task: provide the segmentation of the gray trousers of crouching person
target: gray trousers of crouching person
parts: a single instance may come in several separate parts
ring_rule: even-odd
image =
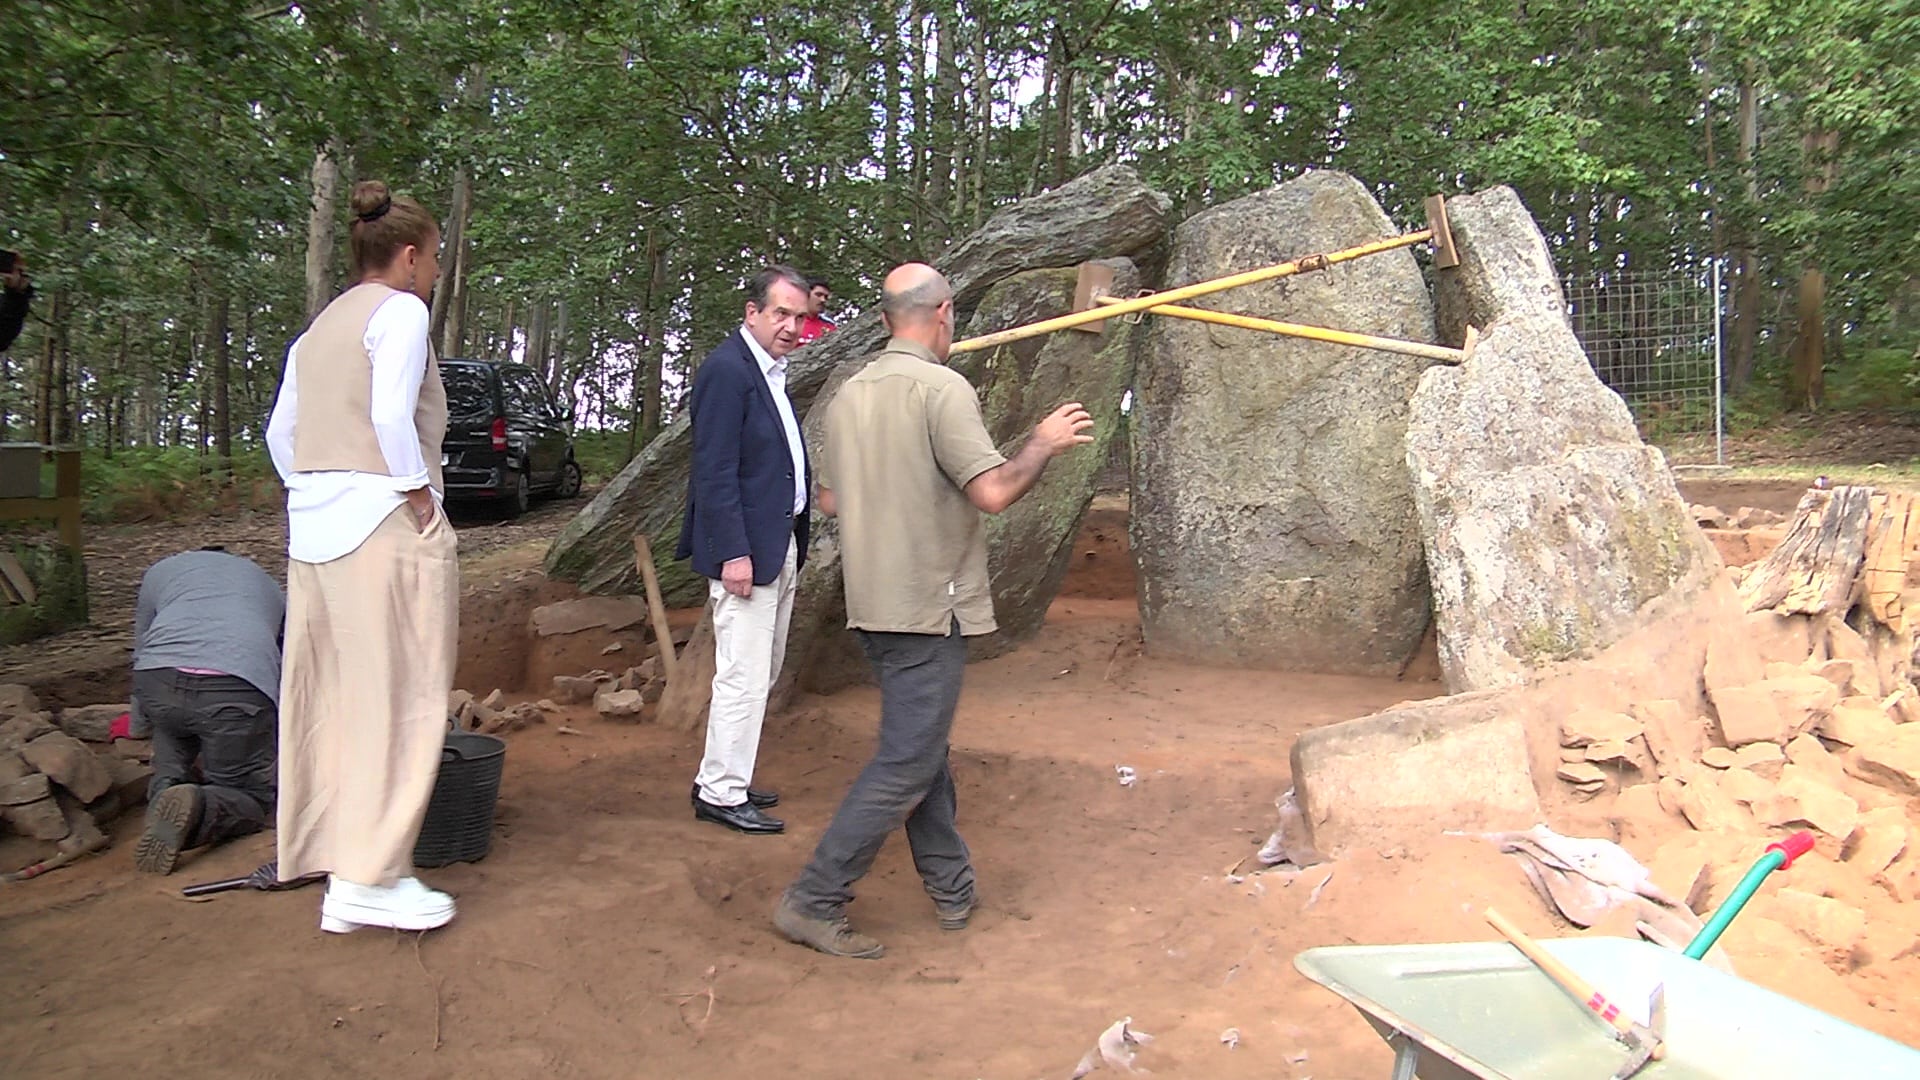
[[[167,668],[135,671],[132,686],[137,707],[152,727],[153,752],[149,802],[171,787],[182,784],[200,784],[203,812],[193,834],[183,839],[182,848],[195,848],[255,833],[272,823],[276,796],[277,709],[273,700],[243,679],[225,675],[197,675]]]
[[[956,828],[956,789],[949,761],[949,740],[966,661],[966,646],[956,621],[947,637],[923,634],[858,632],[882,690],[882,712],[875,754],[853,783],[807,865],[789,891],[790,900],[808,916],[834,918],[853,897],[852,886],[867,873],[890,833],[904,825],[916,867],[930,896],[942,906],[972,899],[974,875],[968,850]]]

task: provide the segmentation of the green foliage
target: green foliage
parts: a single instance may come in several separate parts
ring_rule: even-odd
[[[591,486],[603,484],[617,475],[630,459],[627,453],[629,431],[621,429],[580,430],[575,436],[575,457],[581,468],[585,483]]]
[[[1565,273],[1688,268],[1749,243],[1757,253],[1762,355],[1785,352],[1796,279],[1808,262],[1827,270],[1827,306],[1847,345],[1832,375],[1837,392],[1874,346],[1909,354],[1920,333],[1919,245],[1920,18],[1910,0],[1459,1],[1365,0],[1329,5],[1277,0],[887,0],[830,0],[774,10],[736,0],[397,0],[279,6],[230,0],[14,0],[0,45],[0,244],[26,251],[41,290],[34,322],[0,372],[0,429],[99,447],[165,448],[169,453],[109,467],[129,508],[199,483],[200,447],[230,433],[237,457],[252,461],[289,341],[303,327],[309,256],[333,256],[323,293],[344,284],[344,207],[335,210],[333,248],[309,250],[311,173],[323,146],[344,150],[343,182],[377,176],[450,216],[457,191],[471,190],[461,281],[442,304],[454,354],[523,358],[543,369],[590,429],[631,426],[651,385],[669,416],[692,363],[738,322],[743,278],[772,258],[833,277],[840,311],[869,304],[889,263],[937,256],[1007,201],[1109,162],[1128,162],[1190,212],[1313,168],[1340,167],[1369,181],[1397,219],[1416,224],[1423,195],[1511,184],[1535,213]],[[624,436],[581,446],[587,474],[602,476],[627,456]],[[1742,89],[1756,104],[1759,149],[1749,164],[1738,154]],[[1877,374],[1854,380],[1869,397],[1894,388]],[[226,312],[231,360],[222,365],[215,327]],[[1804,149],[1819,134],[1836,140],[1830,161]],[[215,405],[221,370],[230,382],[225,423]],[[261,477],[258,462],[236,464],[241,488]]]
[[[85,517],[92,522],[123,522],[164,519],[225,508],[244,507],[268,511],[284,508],[284,492],[264,452],[237,456],[230,477],[217,478],[210,475],[211,460],[189,447],[141,448],[122,448],[109,459],[91,449],[83,456],[82,481]]]
[[[1878,348],[1863,350],[1857,359],[1849,359],[1833,366],[1826,376],[1827,404],[1837,410],[1875,410],[1920,414],[1920,364],[1910,350]]]

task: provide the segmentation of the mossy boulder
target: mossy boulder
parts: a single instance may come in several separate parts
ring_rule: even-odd
[[[1120,406],[1134,376],[1137,328],[1117,319],[1108,321],[1102,334],[1068,331],[956,357],[954,365],[980,390],[987,427],[1005,455],[1016,453],[1034,427],[1060,404],[1078,400],[1094,416],[1094,442],[1055,458],[1034,488],[1008,511],[987,518],[988,558],[999,631],[969,643],[973,660],[998,655],[1037,633],[1070,565],[1073,543],[1114,445],[1125,437]],[[1070,310],[1077,276],[1075,269],[1037,270],[1006,280],[987,295],[964,334],[971,337],[1038,320]],[[1129,260],[1106,260],[1114,275],[1113,295],[1131,295],[1140,288],[1138,272]]]

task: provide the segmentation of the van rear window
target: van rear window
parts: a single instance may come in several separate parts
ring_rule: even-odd
[[[494,414],[494,402],[491,372],[484,367],[468,364],[442,364],[441,375],[447,397],[450,422],[463,423],[490,421]]]

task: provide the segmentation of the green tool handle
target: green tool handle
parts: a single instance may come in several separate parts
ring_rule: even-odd
[[[1684,950],[1686,956],[1698,960],[1706,954],[1771,872],[1790,867],[1797,858],[1814,847],[1814,837],[1810,832],[1800,831],[1781,842],[1770,845],[1765,853],[1750,869],[1727,898],[1714,912],[1706,924]]]

